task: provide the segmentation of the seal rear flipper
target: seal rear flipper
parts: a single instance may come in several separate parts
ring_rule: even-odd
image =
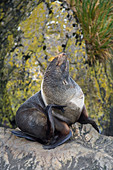
[[[57,147],[58,146],[59,146],[64,143],[71,138],[72,134],[71,130],[70,129],[69,134],[61,136],[58,137],[55,142],[49,145],[43,145],[43,148],[46,149],[53,149]]]
[[[27,139],[28,140],[33,141],[37,141],[37,138],[36,138],[24,133],[24,132],[17,130],[16,131],[14,130],[12,131],[11,132],[18,137]]]

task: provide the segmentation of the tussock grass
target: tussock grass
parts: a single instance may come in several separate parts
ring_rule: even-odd
[[[82,26],[84,38],[86,42],[86,45],[88,57],[89,62],[94,63],[98,60],[100,61],[98,62],[103,62],[111,56],[111,50],[113,50],[113,1],[111,0],[71,0],[69,5],[74,4],[73,8]]]

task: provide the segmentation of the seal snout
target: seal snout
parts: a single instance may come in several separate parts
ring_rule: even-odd
[[[67,57],[65,53],[61,53],[58,57],[57,55],[57,59],[56,66],[63,67],[61,66],[66,65],[67,61]]]
[[[67,61],[67,57],[65,53],[63,53],[59,54],[57,57],[56,55],[57,60],[56,65],[60,66],[62,64]]]

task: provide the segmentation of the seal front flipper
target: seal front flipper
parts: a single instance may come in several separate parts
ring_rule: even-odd
[[[89,124],[87,123],[91,124],[96,131],[99,132],[99,129],[97,125],[94,120],[93,120],[89,118],[88,117],[87,111],[85,106],[84,104],[82,112],[78,121],[76,121],[82,124]]]
[[[54,135],[55,128],[54,123],[53,117],[52,114],[52,108],[56,108],[62,111],[63,113],[64,111],[64,109],[63,108],[67,106],[56,105],[54,104],[49,104],[51,105],[47,105],[45,109],[45,112],[47,116],[48,132],[48,134],[52,136],[53,135]]]
[[[18,137],[27,139],[28,140],[32,141],[36,141],[36,138],[26,134],[24,132],[17,130],[16,131],[15,130],[11,131],[11,132]]]
[[[54,108],[61,110],[63,113],[64,111],[64,107],[66,107],[66,105],[62,105],[50,104],[51,105],[47,105],[46,110],[48,110]]]
[[[64,143],[71,138],[72,134],[71,129],[69,133],[69,134],[65,136],[66,135],[58,136],[58,137],[54,143],[47,145],[43,145],[43,148],[46,149],[53,149],[57,147],[58,146],[59,146]]]

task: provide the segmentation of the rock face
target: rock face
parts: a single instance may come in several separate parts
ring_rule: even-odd
[[[62,170],[70,169],[70,170],[74,169],[78,170],[82,169],[93,170],[95,169],[102,170],[102,169],[111,170],[113,169],[113,137],[109,137],[98,134],[92,127],[91,125],[85,125],[81,126],[78,122],[72,126],[73,136],[68,142],[54,149],[50,150],[44,150],[41,144],[34,142],[28,141],[25,139],[18,138],[12,134],[11,133],[11,129],[0,128],[0,170],[34,170],[47,169],[51,170],[56,169],[64,169]]]

